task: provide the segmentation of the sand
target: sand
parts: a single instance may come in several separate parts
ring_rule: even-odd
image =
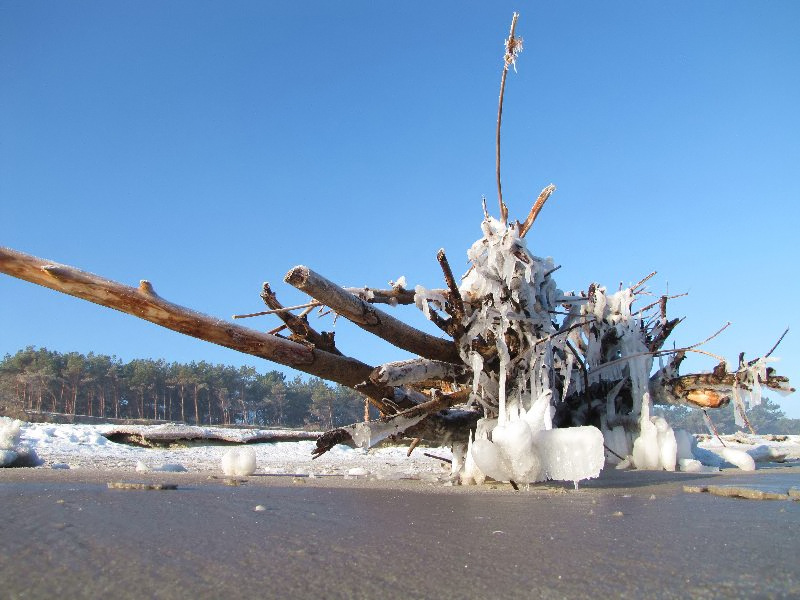
[[[611,472],[576,491],[562,485],[538,485],[516,493],[507,486],[451,487],[417,481],[376,481],[268,476],[228,479],[189,473],[133,473],[126,471],[27,469],[0,469],[0,598],[305,598],[646,598],[799,597],[800,583],[797,554],[800,549],[800,502],[737,499],[683,491],[683,485],[732,484],[775,489],[799,486],[800,467],[779,467],[744,475],[733,470],[714,477],[675,473]],[[178,485],[176,490],[109,489],[108,482]]]

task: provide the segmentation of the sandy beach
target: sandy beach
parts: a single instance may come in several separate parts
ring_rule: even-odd
[[[254,476],[232,480],[204,473],[136,473],[114,470],[0,469],[0,582],[0,598],[218,598],[222,597],[301,598],[472,598],[501,596],[511,598],[645,597],[674,598],[797,597],[800,593],[800,572],[797,567],[800,502],[736,499],[684,491],[684,485],[719,484],[783,490],[800,485],[800,468],[783,466],[746,473],[726,470],[716,476],[669,473],[609,471],[575,491],[570,484],[540,484],[518,492],[503,484],[480,487],[449,487],[419,480],[369,481],[331,477]],[[108,483],[164,483],[178,486],[170,490],[109,489]]]

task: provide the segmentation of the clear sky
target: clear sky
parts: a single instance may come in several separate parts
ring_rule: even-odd
[[[658,271],[649,288],[656,294],[690,292],[671,304],[671,315],[688,317],[671,337],[680,346],[701,341],[729,320],[734,324],[704,348],[735,361],[739,352],[766,353],[787,326],[793,328],[776,352],[779,370],[800,383],[800,324],[792,307],[800,296],[798,237],[800,230],[800,1],[759,2],[390,2],[0,1],[0,244],[134,285],[148,278],[162,297],[218,317],[261,310],[260,286],[268,280],[287,306],[305,299],[281,280],[290,267],[303,263],[342,285],[380,287],[404,274],[410,285],[442,286],[435,252],[444,247],[456,272],[464,272],[467,248],[479,235],[482,195],[496,212],[494,135],[503,46],[513,10],[521,12],[518,28],[526,46],[507,83],[503,135],[503,192],[513,218],[523,219],[541,189],[551,182],[559,186],[527,238],[532,251],[563,265],[556,278],[562,290],[585,290],[593,280],[613,288]],[[0,275],[0,356],[34,344],[54,350],[233,364],[274,365],[165,330],[126,315]],[[335,326],[340,349],[372,365],[407,356],[339,319]],[[781,400],[787,415],[800,418],[800,395]],[[408,306],[396,316],[426,328],[421,314]],[[275,317],[245,323],[265,331],[277,325]],[[690,369],[713,368],[712,359],[691,359]]]

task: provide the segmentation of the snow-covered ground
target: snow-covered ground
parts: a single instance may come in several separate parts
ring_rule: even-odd
[[[222,473],[222,456],[233,447],[229,445],[205,445],[194,442],[184,447],[162,448],[144,448],[110,441],[102,434],[118,428],[112,425],[74,425],[23,423],[20,428],[19,445],[28,447],[36,453],[43,468],[161,470]],[[256,473],[267,474],[367,477],[379,479],[393,479],[410,478],[434,481],[449,476],[449,464],[426,456],[424,451],[450,459],[452,454],[445,448],[430,449],[419,447],[407,458],[407,447],[391,447],[377,448],[367,451],[338,445],[321,457],[312,461],[311,451],[316,446],[314,441],[251,443],[246,446],[255,450],[257,465]],[[221,432],[219,428],[208,429],[209,434],[246,438],[253,435],[251,430],[228,429]],[[139,429],[153,429],[142,425]]]
[[[161,448],[144,448],[111,441],[103,435],[120,428],[113,425],[72,425],[16,422],[0,417],[0,453],[23,449],[34,452],[41,468],[68,469],[119,469],[132,471],[167,470],[222,474],[222,458],[233,446],[193,442],[183,447]],[[427,448],[420,446],[408,457],[406,447],[378,447],[366,451],[340,445],[313,461],[310,454],[315,445],[313,441],[293,442],[251,443],[246,445],[255,451],[258,474],[365,477],[372,479],[399,479],[406,478],[446,482],[449,475],[449,465],[445,462],[426,456],[426,452],[447,459],[453,459],[449,448]],[[758,466],[776,462],[800,463],[800,435],[774,436],[722,436],[722,440],[711,436],[697,436],[699,444],[694,450],[695,458],[705,465],[724,468],[734,466],[725,460],[726,448],[746,452]],[[162,430],[174,433],[184,428],[194,437],[223,437],[245,441],[256,434],[251,430],[210,428],[206,429],[169,425],[165,426],[126,426],[125,431],[146,431],[156,436]]]

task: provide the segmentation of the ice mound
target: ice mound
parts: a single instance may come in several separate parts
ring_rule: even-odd
[[[247,447],[240,447],[227,450],[222,458],[221,463],[222,470],[225,475],[232,476],[248,476],[253,474],[256,469],[256,455],[254,449]]]
[[[518,483],[531,483],[548,479],[578,482],[584,479],[597,477],[604,466],[605,459],[602,433],[597,428],[589,426],[533,431],[527,421],[521,419],[504,425],[497,425],[491,429],[491,440],[486,437],[479,437],[470,443],[469,454],[465,468],[469,478],[478,483],[484,475],[500,481],[514,481]]]
[[[583,426],[540,431],[535,434],[535,444],[538,450],[544,471],[545,476],[550,479],[577,482],[581,480],[598,477],[604,465],[605,460],[604,449],[604,439],[600,430],[592,426]]]
[[[23,422],[6,417],[0,417],[0,467],[10,467],[35,466],[41,462],[33,449],[20,442],[21,428]]]

